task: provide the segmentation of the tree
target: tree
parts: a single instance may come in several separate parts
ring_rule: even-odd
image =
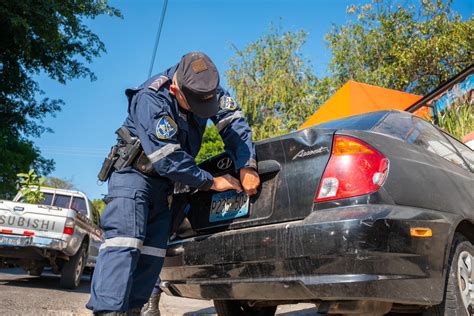
[[[56,178],[57,177],[48,176],[45,181],[43,185],[47,187],[56,188],[62,189],[71,190],[75,189],[75,185],[72,182],[72,180]]]
[[[423,95],[453,76],[473,62],[473,49],[472,34],[474,34],[474,21],[472,17],[466,21],[462,21],[462,17],[451,9],[452,0],[422,0],[419,5],[402,5],[392,1],[373,0],[370,4],[350,6],[347,12],[358,17],[342,26],[336,26],[325,36],[333,55],[329,69],[331,74],[328,78],[335,88],[339,88],[349,79],[389,88]]]
[[[106,205],[104,201],[101,199],[94,199],[91,201],[94,207],[99,213],[99,214],[103,214],[102,213]]]
[[[23,200],[27,203],[37,204],[44,200],[44,195],[41,189],[45,181],[45,177],[40,177],[36,174],[34,170],[30,169],[28,173],[21,173],[17,174],[18,179],[17,181],[20,189],[19,192],[23,195]]]
[[[41,125],[42,119],[60,110],[64,102],[47,98],[38,101],[38,96],[45,95],[33,77],[43,72],[53,79],[63,83],[74,78],[87,77],[95,79],[93,72],[85,65],[105,51],[104,45],[95,33],[90,31],[83,22],[84,19],[92,19],[99,15],[121,16],[119,11],[107,5],[107,0],[56,1],[52,0],[36,1],[26,0],[24,1],[1,1],[0,7],[0,149],[0,196],[9,197],[15,192],[16,173],[32,168],[41,174],[48,174],[53,168],[53,161],[43,158],[39,150],[30,139],[51,130]]]
[[[211,126],[207,126],[203,136],[203,140],[201,148],[195,160],[199,163],[220,153],[224,151],[224,145],[216,127],[213,125],[209,125]]]
[[[229,69],[226,74],[229,87],[235,92],[236,101],[240,104],[253,131],[254,141],[283,134],[295,128],[302,123],[307,116],[312,113],[320,102],[315,92],[318,81],[312,72],[308,61],[304,59],[301,53],[301,48],[308,34],[303,31],[291,32],[282,32],[280,28],[270,27],[270,32],[249,45],[245,49],[241,50],[233,46],[236,55],[229,61]]]

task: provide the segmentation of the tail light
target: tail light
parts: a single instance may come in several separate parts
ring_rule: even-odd
[[[389,163],[388,159],[379,152],[361,140],[352,137],[335,135],[331,156],[320,183],[315,202],[320,202],[348,198],[372,193],[377,191],[383,184],[387,176]]]
[[[64,227],[63,234],[70,235],[72,235],[74,232],[74,225],[75,227],[74,219],[67,217],[69,218],[66,218],[65,226]]]

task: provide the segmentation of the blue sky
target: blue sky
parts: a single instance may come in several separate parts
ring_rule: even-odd
[[[146,80],[148,72],[163,0],[110,1],[111,5],[121,10],[124,19],[102,16],[86,23],[105,43],[107,52],[89,65],[99,79],[91,83],[88,79],[77,79],[62,85],[42,75],[37,79],[48,97],[63,99],[66,104],[56,116],[45,119],[44,124],[53,129],[54,133],[43,134],[39,139],[33,139],[46,158],[53,158],[57,164],[52,176],[70,180],[91,198],[98,198],[107,193],[107,185],[97,185],[97,174],[104,157],[115,141],[114,132],[121,124],[126,116],[127,103],[124,94],[125,88],[135,86]],[[204,51],[212,58],[220,71],[224,87],[225,83],[224,72],[228,69],[227,62],[233,55],[231,44],[243,48],[266,32],[271,22],[278,24],[281,17],[284,30],[306,30],[309,34],[303,52],[304,56],[310,60],[317,75],[325,74],[330,58],[330,53],[324,42],[324,36],[334,24],[340,25],[347,21],[346,8],[353,3],[365,3],[369,1],[345,0],[252,0],[186,0],[169,0],[161,38],[154,67],[154,74],[178,62],[181,56],[190,51]],[[473,0],[454,0],[453,8],[467,18],[473,13]],[[413,1],[400,1],[407,4]]]

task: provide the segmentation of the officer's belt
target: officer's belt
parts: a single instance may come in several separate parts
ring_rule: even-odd
[[[115,163],[114,167],[116,170],[120,170],[126,167],[131,166],[143,174],[149,176],[159,176],[154,169],[152,163],[145,154],[141,145],[140,140],[136,137],[132,137],[129,131],[126,127],[123,126],[116,131],[119,138],[117,146],[119,146],[119,152],[121,152],[123,156],[129,158],[125,161],[119,158]]]

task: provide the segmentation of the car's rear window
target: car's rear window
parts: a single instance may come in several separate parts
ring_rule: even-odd
[[[80,213],[84,215],[87,215],[87,207],[84,199],[79,197],[73,197],[73,202],[72,200],[71,208]]]
[[[381,119],[390,112],[384,111],[380,111],[378,112],[368,113],[361,115],[354,116],[341,119],[335,120],[317,125],[319,127],[323,128],[336,129],[359,130],[369,130],[373,128]]]
[[[44,205],[48,205],[48,206],[52,204],[53,196],[53,194],[51,193],[43,193],[44,197],[43,201],[42,201],[38,204]]]
[[[373,131],[395,137],[409,144],[412,144],[437,155],[465,169],[469,170],[463,159],[458,154],[455,149],[447,139],[443,136],[439,130],[429,123],[415,116],[409,115],[402,115],[395,113],[391,113],[376,126]]]
[[[49,206],[52,204],[53,196],[55,196],[51,193],[43,193],[43,200],[38,203],[40,205],[44,205]],[[19,202],[26,203],[26,198],[23,196],[22,195],[19,199]]]
[[[54,201],[53,206],[64,208],[69,208],[70,206],[71,196],[65,195],[56,194],[55,197]]]

